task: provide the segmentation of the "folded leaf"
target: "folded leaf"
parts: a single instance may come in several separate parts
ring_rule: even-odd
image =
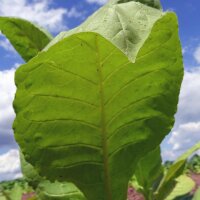
[[[189,177],[185,175],[182,175],[176,179],[176,185],[173,189],[171,193],[169,194],[165,200],[172,200],[176,198],[177,197],[188,194],[193,189],[195,185],[194,181]]]
[[[119,1],[111,0],[104,6],[87,19],[85,22],[78,27],[69,31],[60,33],[47,47],[47,49],[54,44],[63,38],[67,37],[73,34],[81,32],[89,32],[87,31],[95,32],[100,34],[110,41],[126,54],[131,61],[135,61],[138,52],[142,46],[149,35],[154,24],[158,20],[165,14],[159,10],[145,5],[148,2],[153,4],[154,0],[140,0],[142,3],[146,2],[145,4],[139,3],[132,0],[124,1],[126,0]]]
[[[37,168],[41,174],[52,180],[68,181],[76,184],[83,192],[88,200],[126,200],[127,186],[139,158],[157,147],[165,136],[172,128],[174,121],[174,115],[177,108],[178,96],[183,75],[181,46],[178,37],[176,16],[170,12],[156,22],[149,37],[139,52],[135,63],[130,62],[126,56],[110,42],[98,34],[92,32],[75,34],[59,42],[24,65],[17,70],[15,80],[18,87],[14,104],[16,115],[14,126],[15,136],[27,160]]]
[[[23,19],[18,18],[4,17],[0,17],[0,30],[9,40],[18,53],[19,53],[24,60],[27,61],[34,57],[35,56],[51,41],[52,37],[51,35],[37,26]]]
[[[161,9],[161,7],[160,0],[110,0],[111,3],[114,3],[112,2],[117,3],[125,3],[133,1],[138,2],[143,4],[154,8]]]
[[[200,142],[199,142],[187,151],[177,159],[175,163],[172,164],[167,172],[163,178],[156,192],[156,199],[161,200],[165,199],[173,189],[174,188],[176,184],[176,180],[175,179],[179,177],[183,173],[187,160],[191,154],[200,149]]]

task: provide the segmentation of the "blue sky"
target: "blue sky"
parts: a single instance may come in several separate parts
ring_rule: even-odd
[[[200,34],[200,29],[198,25],[200,17],[200,13],[198,9],[200,6],[200,0],[162,0],[162,5],[164,10],[170,10],[176,12],[178,16],[180,28],[180,36],[183,48],[186,48],[187,50],[184,56],[185,67],[196,66],[197,64],[193,58],[193,54],[192,53],[196,47],[200,42],[199,36]],[[53,0],[49,5],[49,9],[58,9],[62,8],[70,10],[71,9],[76,8],[76,10],[81,15],[77,16],[68,17],[63,14],[63,23],[68,29],[72,29],[82,23],[85,19],[99,8],[103,4],[99,3],[89,3],[85,0],[70,0],[66,1],[62,0]],[[9,52],[4,49],[5,48],[0,48],[0,53],[1,57],[0,64],[0,70],[8,69],[16,63],[20,63],[23,62],[21,58],[17,54],[13,55],[9,55]],[[55,35],[59,32],[56,31],[51,31],[52,34]],[[98,0],[95,2],[105,2],[105,0]],[[28,3],[35,2],[30,0],[29,0]],[[64,27],[62,30],[66,30]]]
[[[162,144],[162,152],[164,159],[174,159],[184,151],[198,141],[200,141],[200,107],[199,103],[200,95],[199,91],[200,85],[200,30],[199,26],[200,12],[199,13],[200,4],[200,0],[162,0],[163,9],[176,12],[178,16],[180,31],[180,36],[183,49],[185,73],[184,80],[182,86],[178,111],[176,115],[176,123],[171,133]],[[94,12],[106,2],[106,0],[49,0],[0,0],[0,16],[6,16],[10,15],[25,18],[39,24],[47,29],[55,36],[61,31],[72,29],[80,24],[90,15]],[[0,181],[2,180],[15,178],[21,176],[19,163],[17,146],[13,138],[12,123],[15,116],[12,107],[12,101],[15,93],[14,78],[15,68],[24,62],[4,37],[3,35],[0,35]]]

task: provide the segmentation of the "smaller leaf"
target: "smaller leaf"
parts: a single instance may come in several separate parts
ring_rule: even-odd
[[[182,175],[176,179],[177,182],[175,187],[169,195],[165,200],[171,200],[176,198],[176,197],[188,194],[194,187],[195,185],[194,181],[192,179],[185,175]]]
[[[21,200],[21,198],[24,192],[25,194],[26,190],[27,189],[22,188],[19,184],[15,183],[14,187],[10,190],[8,190],[4,191],[5,195],[7,200]]]
[[[23,19],[18,18],[4,17],[0,17],[0,30],[8,39],[16,50],[26,62],[35,56],[51,41],[52,37],[51,35],[37,26]]]
[[[200,149],[200,142],[199,142],[187,151],[175,161],[176,162],[172,164],[167,172],[161,181],[161,182],[156,192],[155,191],[156,199],[161,200],[165,199],[173,189],[175,187],[176,183],[175,179],[179,177],[183,173],[187,160],[191,154]]]
[[[66,182],[64,183],[57,182],[53,182],[53,183],[41,177],[32,165],[26,161],[22,152],[20,152],[20,156],[22,169],[23,174],[29,185],[36,189],[37,197],[38,195],[40,200],[86,200],[84,196],[83,195],[74,184]]]
[[[149,197],[150,194],[153,189],[153,186],[155,182],[162,174],[163,170],[162,165],[162,161],[160,151],[160,146],[159,146],[151,152],[149,152],[146,156],[141,159],[137,165],[134,175],[139,185],[142,189],[140,189],[140,193],[141,192],[145,195],[143,196]]]
[[[37,195],[38,195],[40,200],[86,200],[82,193],[80,192],[74,184],[70,183],[64,183],[56,182],[52,183],[48,181],[43,181],[38,187],[37,191]]]
[[[38,173],[31,164],[26,161],[23,154],[22,153],[21,151],[20,153],[21,169],[24,177],[30,186],[34,188],[34,189],[37,188],[37,187],[42,180],[43,180],[42,177],[40,177]]]

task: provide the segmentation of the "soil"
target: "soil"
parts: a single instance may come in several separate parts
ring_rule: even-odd
[[[128,189],[128,195],[127,193],[128,197],[128,200],[145,200],[142,194],[138,193],[134,188],[130,187]]]
[[[189,173],[189,177],[191,177],[194,181],[196,184],[194,188],[191,193],[192,194],[194,194],[197,189],[200,188],[200,174],[191,173],[190,175]]]

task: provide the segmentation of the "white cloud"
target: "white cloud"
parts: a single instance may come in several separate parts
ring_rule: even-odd
[[[9,51],[13,53],[16,53],[15,49],[13,47],[8,40],[9,39],[1,39],[0,42],[0,47],[1,47],[7,51]]]
[[[186,47],[183,47],[182,50],[182,54],[185,55],[187,53],[188,49],[187,45]]]
[[[77,18],[84,19],[85,17],[85,13],[84,11],[80,11],[75,7],[69,8],[71,9],[57,8],[53,8],[51,7],[52,1],[43,0],[39,1],[40,0],[36,0],[31,3],[27,0],[1,0],[0,12],[0,16],[10,16],[19,17],[34,22],[42,27],[44,27],[53,32],[57,32],[68,29],[67,24],[66,26],[67,22],[64,18],[64,17],[69,18]],[[8,40],[7,40],[0,31],[0,47],[12,53],[16,53],[15,49],[12,46]]]
[[[169,161],[174,160],[177,158],[177,155],[174,151],[165,149],[166,150],[162,151],[162,157],[164,161],[164,162],[168,160],[171,160]]]
[[[101,5],[105,4],[105,2],[106,4],[108,0],[86,0],[86,2],[91,3],[95,3]]]
[[[172,150],[176,151],[180,151],[185,150],[189,148],[195,144],[196,142],[200,141],[200,121],[198,122],[192,122],[181,124],[180,124],[176,130],[172,132],[172,135],[169,140],[169,144],[172,144]]]
[[[19,151],[17,149],[13,149],[2,155],[0,155],[0,181],[6,180],[10,180],[22,177],[20,164],[19,155]]]
[[[16,68],[21,64],[17,63],[16,63],[12,69],[8,70],[0,71],[0,125],[0,177],[0,181],[7,180],[9,180],[21,177],[20,165],[19,156],[18,150],[16,148],[17,146],[15,142],[13,133],[12,129],[12,125],[15,115],[13,109],[12,104],[16,90],[14,82],[14,75]],[[6,150],[7,149],[6,153],[4,150]],[[10,149],[9,151],[7,150]]]
[[[13,68],[9,70],[0,71],[0,117],[0,146],[7,145],[11,145],[11,146],[15,145],[16,147],[15,142],[13,136],[12,128],[12,124],[15,116],[13,109],[12,104],[14,97],[15,92],[16,90],[14,82],[14,78],[15,68]],[[16,63],[16,67],[18,65],[20,65]]]
[[[200,64],[200,46],[195,49],[197,50],[195,50],[193,55],[197,63]]]
[[[84,19],[85,17],[85,12],[81,11],[78,11],[76,7],[72,7],[72,8],[68,10],[67,14],[66,14],[68,18],[79,18]]]
[[[200,141],[200,92],[198,92],[200,87],[200,67],[196,67],[189,71],[185,71],[184,79],[182,85],[179,102],[178,109],[178,111],[176,115],[176,122],[173,130],[167,142],[170,147],[171,148],[165,148],[163,152],[163,156],[167,159],[174,159],[176,158],[189,148],[193,146],[196,143]]]
[[[1,0],[0,13],[1,16],[11,16],[20,17],[29,20],[38,24],[43,27],[44,27],[53,32],[58,32],[67,29],[66,24],[64,18],[65,16],[70,18],[73,17],[77,18],[82,17],[82,13],[80,12],[74,7],[70,9],[58,8],[52,8],[52,1],[46,0],[35,0],[31,2],[28,0]]]
[[[184,79],[182,85],[180,96],[179,106],[177,116],[177,125],[190,122],[196,122],[200,121],[200,105],[199,101],[200,97],[200,92],[198,92],[200,87],[200,67],[195,67],[197,68],[194,68],[189,71],[185,71]]]

